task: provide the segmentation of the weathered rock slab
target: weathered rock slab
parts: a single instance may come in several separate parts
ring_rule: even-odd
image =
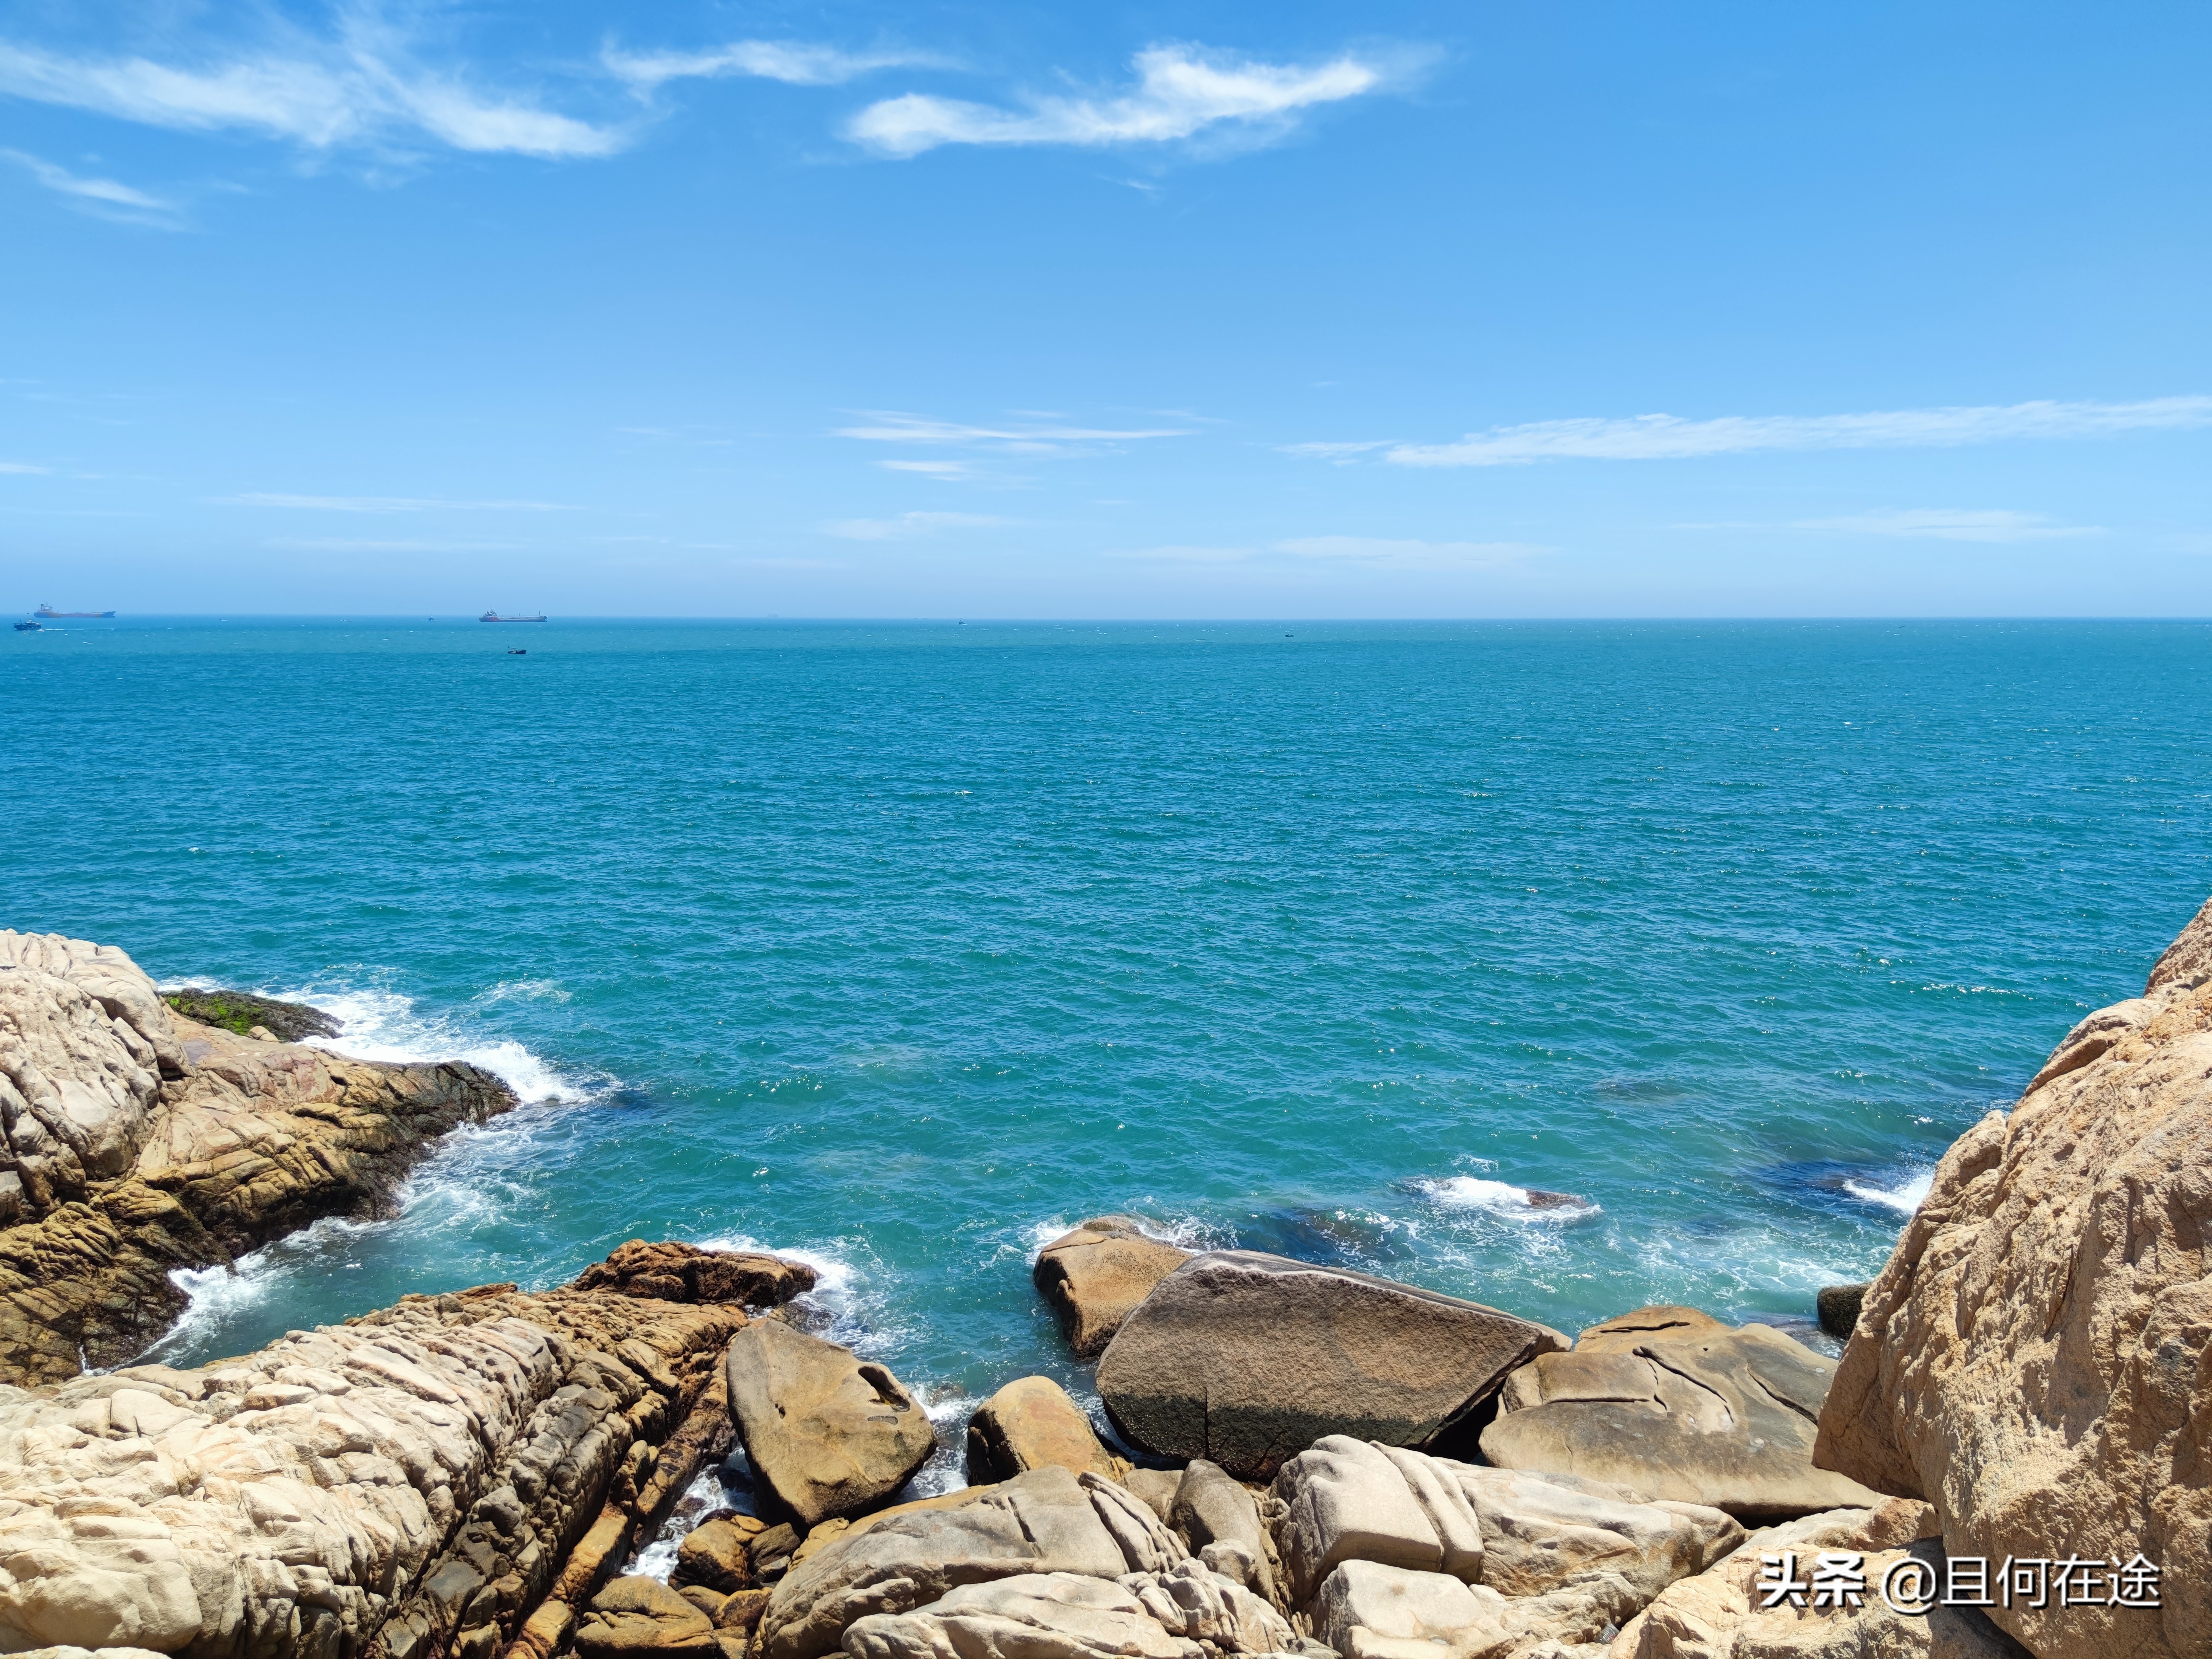
[[[1998,1607],[1991,1615],[2033,1652],[2173,1659],[2212,1650],[2212,904],[2208,904],[2160,961],[2145,994],[2092,1014],[2070,1031],[2009,1115],[1991,1114],[1954,1144],[1866,1300],[1820,1419],[1816,1461],[1869,1486],[1931,1499],[1944,1516],[1943,1545],[1952,1556],[2142,1559],[2160,1569],[2163,1606]]]
[[[1536,1355],[1565,1346],[1555,1331],[1491,1308],[1347,1270],[1320,1267],[1256,1252],[1222,1251],[1199,1255],[1169,1274],[1123,1322],[1100,1361],[1097,1386],[1116,1429],[1132,1443],[1168,1457],[1206,1457],[1239,1478],[1269,1479],[1285,1461],[1328,1434],[1407,1446],[1429,1440],[1483,1403],[1506,1375]]]
[[[767,1659],[813,1659],[838,1647],[848,1626],[870,1614],[908,1613],[938,1601],[957,1587],[1027,1574],[1070,1573],[1086,1578],[1114,1579],[1132,1572],[1163,1572],[1187,1557],[1182,1545],[1149,1508],[1110,1480],[1048,1465],[995,1486],[853,1529],[796,1563],[769,1598],[759,1630]]]
[[[679,1243],[634,1240],[617,1247],[604,1261],[592,1265],[575,1282],[575,1287],[676,1302],[728,1304],[752,1307],[778,1307],[815,1287],[817,1275],[807,1264],[761,1253],[710,1250]]]
[[[925,1410],[884,1366],[860,1359],[848,1350],[801,1332],[778,1317],[753,1322],[732,1343],[726,1360],[730,1409],[756,1480],[806,1529],[828,1518],[858,1514],[896,1492],[927,1462],[935,1446],[934,1431]]]
[[[1167,1276],[1191,1257],[1191,1252],[1146,1235],[1135,1218],[1109,1216],[1090,1219],[1045,1246],[1033,1269],[1033,1282],[1058,1317],[1069,1344],[1078,1356],[1088,1358],[1101,1353],[1127,1315]]]
[[[1513,1377],[1501,1395],[1499,1414],[1480,1437],[1483,1456],[1498,1468],[1573,1474],[1630,1487],[1651,1496],[1715,1507],[1747,1519],[1772,1519],[1880,1501],[1880,1493],[1812,1463],[1814,1425],[1836,1364],[1768,1326],[1730,1328],[1693,1309],[1644,1309],[1589,1328],[1570,1352],[1544,1354]]]

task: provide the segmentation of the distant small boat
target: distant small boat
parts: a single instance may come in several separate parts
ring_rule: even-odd
[[[33,613],[33,617],[49,619],[112,619],[118,614],[112,611],[93,612],[65,612],[54,610],[50,605],[42,603]]]
[[[532,617],[503,617],[494,611],[489,611],[477,619],[483,623],[544,623],[548,618],[543,615]]]
[[[20,632],[43,631],[42,624],[37,621],[27,617],[14,624],[15,630]]]
[[[526,648],[520,647],[507,647],[507,654],[521,655],[527,654]]]

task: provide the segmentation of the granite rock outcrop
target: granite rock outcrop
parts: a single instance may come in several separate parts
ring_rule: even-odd
[[[47,1382],[134,1358],[185,1305],[172,1270],[216,1266],[327,1214],[374,1214],[388,1205],[410,1168],[441,1133],[509,1109],[515,1097],[497,1079],[468,1064],[403,1065],[353,1060],[318,1048],[254,1040],[183,1019],[161,1000],[150,981],[121,950],[58,937],[0,931],[0,1382]]]
[[[757,1321],[730,1344],[726,1364],[729,1408],[757,1482],[805,1528],[878,1505],[919,1470],[935,1449],[934,1430],[925,1410],[888,1370],[776,1318]]]
[[[252,1355],[189,1370],[148,1364],[29,1389],[0,1389],[0,1649],[137,1646],[169,1653],[277,1659],[489,1659],[520,1644],[522,1659],[544,1659],[580,1636],[577,1617],[702,1467],[722,1461],[732,1440],[720,1360],[748,1316],[736,1304],[682,1303],[569,1286],[531,1294],[493,1285],[451,1295],[413,1298],[345,1323],[291,1334]]]
[[[1162,1279],[1191,1258],[1192,1252],[1146,1235],[1136,1218],[1116,1215],[1091,1218],[1044,1246],[1032,1270],[1033,1283],[1057,1316],[1071,1348],[1080,1358],[1091,1358],[1102,1352],[1127,1316]]]
[[[2174,1659],[2212,1647],[2212,904],[2208,904],[2156,964],[2143,995],[2091,1013],[2068,1033],[2009,1114],[1992,1113],[1954,1143],[1863,1304],[1820,1418],[1814,1461],[1869,1486],[1934,1503],[1950,1555],[2100,1562],[2096,1595],[1991,1609],[1990,1615],[2035,1654]],[[2112,1595],[2116,1571],[2137,1559],[2159,1571],[2160,1607],[2130,1606]]]

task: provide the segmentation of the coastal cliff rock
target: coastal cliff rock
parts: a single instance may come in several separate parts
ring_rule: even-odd
[[[1165,1277],[1122,1323],[1100,1362],[1097,1384],[1115,1428],[1133,1444],[1170,1458],[1206,1457],[1238,1478],[1270,1479],[1283,1462],[1327,1434],[1345,1434],[1402,1445],[1421,1443],[1455,1425],[1491,1395],[1506,1375],[1537,1355],[1567,1346],[1558,1332],[1497,1310],[1356,1272],[1317,1267],[1257,1252],[1234,1250],[1199,1255]]]
[[[1711,1505],[1747,1520],[1771,1520],[1880,1501],[1879,1492],[1813,1464],[1814,1424],[1830,1389],[1836,1364],[1768,1326],[1733,1328],[1695,1309],[1666,1306],[1638,1310],[1583,1330],[1571,1352],[1542,1355],[1507,1379],[1497,1416],[1480,1437],[1483,1456],[1500,1468],[1564,1473],[1635,1487],[1656,1497]]]
[[[530,1294],[492,1285],[402,1304],[346,1323],[292,1334],[253,1355],[187,1371],[152,1364],[27,1390],[0,1389],[0,1649],[137,1646],[167,1653],[278,1659],[489,1659],[519,1642],[524,1659],[545,1659],[569,1639],[581,1611],[704,1465],[721,1461],[732,1441],[719,1360],[748,1317],[738,1305],[682,1303],[570,1287]]]
[[[1033,1283],[1058,1316],[1067,1341],[1078,1357],[1091,1358],[1101,1353],[1127,1316],[1161,1280],[1190,1258],[1193,1253],[1146,1236],[1136,1218],[1119,1215],[1091,1218],[1048,1243],[1041,1253],[1032,1272]]]
[[[374,1063],[199,1025],[174,1013],[124,951],[59,937],[0,931],[0,1381],[35,1384],[130,1359],[163,1330],[185,1303],[167,1276],[174,1267],[216,1266],[325,1215],[378,1212],[433,1139],[461,1123],[482,1121],[516,1103],[505,1085],[472,1066]]]
[[[2208,904],[2156,965],[2144,995],[2091,1014],[2069,1032],[2008,1115],[1992,1113],[1954,1143],[1863,1304],[1820,1418],[1815,1461],[1870,1486],[1934,1502],[1951,1556],[2009,1557],[2093,1562],[2097,1578],[2068,1605],[1996,1607],[1990,1614],[2035,1654],[2174,1659],[2212,1647],[2212,904]],[[2138,1558],[2159,1570],[2159,1607],[2115,1604],[2115,1569]]]

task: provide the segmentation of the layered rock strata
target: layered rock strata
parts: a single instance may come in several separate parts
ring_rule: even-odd
[[[0,931],[0,1381],[37,1384],[128,1360],[162,1331],[185,1304],[171,1270],[215,1266],[325,1215],[378,1212],[432,1140],[461,1123],[481,1121],[514,1105],[514,1094],[491,1075],[466,1064],[396,1065],[352,1060],[319,1049],[246,1038],[177,1016],[124,951],[59,937]]]
[[[2172,1659],[2212,1649],[2212,904],[2208,904],[2160,961],[2142,995],[2090,1014],[2069,1032],[2008,1115],[1993,1113],[1954,1144],[1863,1304],[1820,1418],[1815,1462],[1882,1490],[1929,1499],[1942,1514],[1943,1547],[1953,1556],[2090,1562],[2098,1576],[2071,1600],[1990,1608],[1990,1615],[2035,1654]],[[2114,1575],[2137,1559],[2158,1571],[2159,1607],[2129,1606]]]
[[[569,1288],[531,1294],[494,1285],[401,1304],[345,1324],[294,1334],[251,1357],[188,1370],[153,1364],[0,1395],[0,1650],[64,1644],[270,1659],[487,1659],[520,1645],[518,1659],[544,1659],[568,1643],[590,1599],[704,1465],[722,1460],[732,1440],[719,1361],[748,1316],[737,1307]]]

